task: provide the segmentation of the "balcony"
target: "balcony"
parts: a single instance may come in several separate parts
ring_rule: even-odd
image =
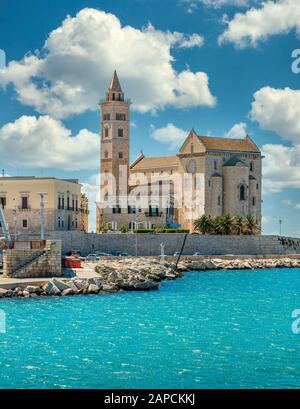
[[[31,206],[29,205],[25,206],[18,206],[18,211],[22,212],[26,212],[27,210],[27,212],[31,210]]]
[[[160,217],[164,214],[163,213],[162,211],[155,211],[149,212],[150,211],[146,212],[145,211],[145,216],[148,217]]]

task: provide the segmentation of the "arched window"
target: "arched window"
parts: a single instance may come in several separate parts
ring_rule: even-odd
[[[105,127],[104,132],[104,136],[107,137],[109,136],[109,131],[108,127]]]
[[[136,223],[133,221],[129,223],[129,229],[134,230],[136,227]]]
[[[246,199],[246,187],[245,185],[241,185],[240,188],[240,199],[241,201],[245,201]]]

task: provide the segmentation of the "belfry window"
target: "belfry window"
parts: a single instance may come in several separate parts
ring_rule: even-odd
[[[126,119],[126,115],[123,113],[116,113],[116,120],[120,120],[125,121]]]
[[[240,188],[240,201],[245,201],[246,199],[246,189],[245,185],[241,185]]]

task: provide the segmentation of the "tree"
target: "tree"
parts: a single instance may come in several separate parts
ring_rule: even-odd
[[[259,233],[259,227],[253,215],[251,214],[249,214],[245,219],[245,234],[252,235]]]
[[[235,222],[234,221],[234,217],[229,214],[225,214],[225,215],[220,217],[220,220],[218,224],[217,229],[218,230],[220,234],[227,235],[231,235],[232,233],[233,235]]]
[[[196,231],[200,231],[203,234],[211,234],[213,231],[214,226],[213,225],[213,221],[211,217],[204,214],[194,222],[194,227]]]
[[[245,233],[245,221],[243,217],[239,216],[235,216],[234,219],[234,233],[238,235],[241,235]]]

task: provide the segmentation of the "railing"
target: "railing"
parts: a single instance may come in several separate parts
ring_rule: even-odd
[[[161,217],[163,214],[163,212],[159,211],[161,212],[157,212],[153,211],[155,212],[145,212],[145,216],[148,217]]]
[[[124,98],[123,100],[116,99],[114,100],[108,100],[105,98],[102,99],[101,100],[100,98],[99,103],[112,102],[123,102],[130,103],[131,105],[131,100],[129,99]]]
[[[25,206],[27,207],[23,206],[18,206],[18,210],[21,211],[27,211],[31,210],[31,206],[29,205]]]

